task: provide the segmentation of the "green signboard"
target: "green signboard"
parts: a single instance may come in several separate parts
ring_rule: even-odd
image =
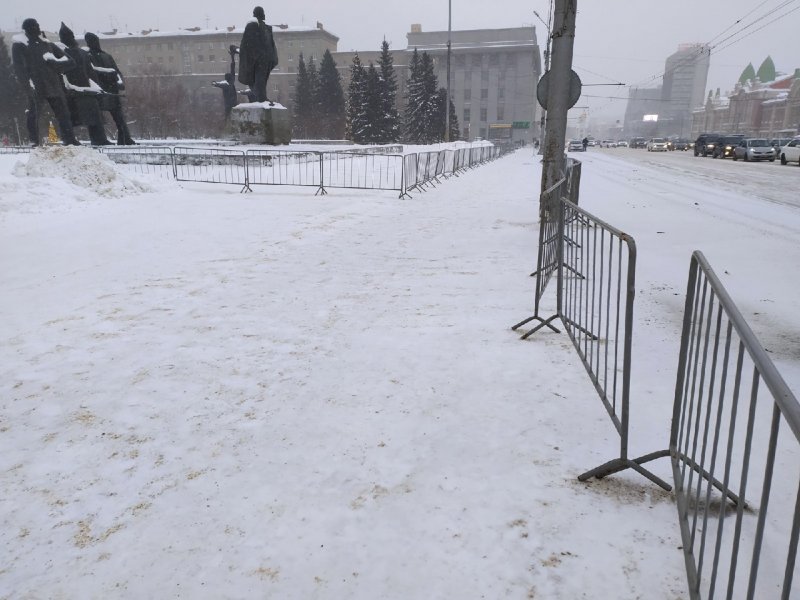
[[[529,129],[530,127],[530,122],[528,121],[514,121],[512,125],[513,130],[514,129]]]

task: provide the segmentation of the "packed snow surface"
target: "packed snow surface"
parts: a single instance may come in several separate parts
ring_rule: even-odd
[[[523,343],[508,327],[532,313],[540,160],[528,148],[450,179],[428,192],[398,201],[396,193],[335,191],[322,198],[298,188],[263,188],[241,195],[238,186],[162,183],[149,192],[92,150],[64,148],[18,157],[0,156],[0,441],[0,598],[442,598],[688,598],[674,499],[633,472],[580,484],[577,475],[616,456],[619,440],[567,336],[543,332]],[[583,154],[582,205],[636,237],[639,252],[631,417],[631,456],[667,447],[685,283],[691,250],[704,248],[794,389],[800,381],[797,334],[800,324],[795,266],[800,260],[794,169],[751,164],[718,176],[683,157],[652,158],[622,153]],[[768,200],[750,180],[757,166],[771,171]],[[671,478],[668,459],[650,465],[661,478]]]

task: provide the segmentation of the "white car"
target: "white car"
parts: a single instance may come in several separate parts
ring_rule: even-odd
[[[617,147],[622,147],[627,148],[628,146],[628,142],[623,140],[617,142]]]
[[[664,151],[664,152],[668,151],[668,141],[663,138],[651,138],[647,143],[646,147],[648,152]]]
[[[781,164],[784,165],[791,162],[800,165],[800,137],[795,137],[786,145],[780,148],[779,153]]]
[[[581,140],[569,140],[567,148],[568,152],[575,151],[585,151],[583,144]]]

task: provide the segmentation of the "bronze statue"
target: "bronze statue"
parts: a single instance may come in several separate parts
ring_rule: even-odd
[[[72,30],[62,22],[59,32],[59,39],[66,47],[65,53],[75,62],[75,67],[65,73],[66,78],[67,100],[71,115],[73,125],[81,124],[87,127],[92,145],[107,145],[111,144],[106,135],[98,99],[99,95],[103,94],[102,88],[92,79],[93,73],[89,53],[79,47]]]
[[[254,20],[249,21],[245,28],[239,50],[240,57],[239,74],[238,80],[243,84],[250,86],[254,92],[256,101],[261,102],[268,101],[267,94],[267,84],[270,73],[278,64],[278,56],[271,27],[265,23],[265,13],[262,7],[258,6],[253,9]]]
[[[84,38],[89,50],[92,68],[95,74],[94,78],[106,94],[99,98],[101,110],[109,112],[117,128],[117,145],[135,145],[129,132],[122,108],[121,96],[125,88],[122,75],[113,57],[101,49],[98,36],[90,32],[85,34]]]
[[[75,62],[57,46],[44,39],[38,22],[31,17],[23,21],[22,28],[27,38],[27,42],[17,42],[12,45],[12,59],[15,75],[27,94],[28,106],[26,113],[26,122],[30,144],[36,146],[40,144],[38,117],[40,103],[46,100],[55,115],[60,136],[65,145],[81,145],[75,137],[66,101],[62,79],[62,74],[75,68]]]

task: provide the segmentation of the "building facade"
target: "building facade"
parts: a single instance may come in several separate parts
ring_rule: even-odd
[[[676,52],[666,59],[661,86],[650,88],[634,88],[630,90],[624,125],[625,135],[629,137],[675,136],[686,137],[690,134],[693,121],[693,110],[703,105],[705,90],[710,62],[710,48],[704,44],[681,44]]]
[[[775,81],[761,82],[758,78],[735,84],[734,91],[727,94],[720,94],[719,90],[714,94],[709,94],[704,106],[694,111],[693,115],[692,132],[693,137],[705,132],[730,133],[742,133],[749,136],[773,138],[790,137],[800,134],[800,67],[790,75],[776,76]]]

